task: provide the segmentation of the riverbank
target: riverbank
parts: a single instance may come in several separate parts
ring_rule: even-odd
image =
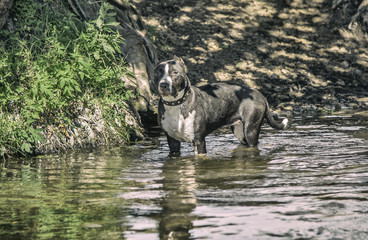
[[[366,35],[358,35],[347,28],[351,16],[355,13],[345,5],[350,3],[340,2],[339,5],[333,6],[337,1],[314,0],[310,1],[271,1],[257,0],[253,1],[231,0],[182,1],[176,0],[164,3],[156,0],[133,0],[137,7],[141,12],[143,19],[154,36],[154,43],[158,46],[160,59],[177,55],[183,58],[189,69],[188,75],[193,84],[200,85],[208,82],[225,81],[244,83],[261,91],[267,98],[274,109],[288,112],[309,110],[314,111],[333,111],[343,109],[366,109],[368,105],[368,53]]]
[[[123,37],[111,27],[119,25],[111,12],[113,7],[103,2],[95,20],[82,20],[72,13],[70,7],[63,1],[46,1],[42,3],[29,1],[17,1],[11,9],[7,28],[0,32],[0,157],[47,153],[82,148],[127,143],[142,136],[143,129],[141,125],[139,116],[133,105],[137,95],[135,91],[126,87],[127,83],[132,82],[133,74],[129,71],[120,47],[125,43]]]

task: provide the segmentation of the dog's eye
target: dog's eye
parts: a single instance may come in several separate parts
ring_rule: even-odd
[[[178,75],[180,73],[177,71],[173,71],[172,74],[174,75]]]

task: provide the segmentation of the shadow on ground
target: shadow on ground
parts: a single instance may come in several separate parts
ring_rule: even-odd
[[[183,57],[189,69],[188,75],[193,83],[200,85],[207,82],[228,81],[245,83],[260,90],[268,99],[271,105],[282,110],[289,110],[297,108],[338,108],[342,107],[363,108],[367,106],[368,98],[368,51],[365,40],[359,41],[347,28],[349,21],[344,17],[347,9],[334,8],[323,0],[312,0],[308,1],[296,0],[287,1],[283,0],[205,0],[201,1],[191,0],[182,1],[176,0],[164,2],[156,0],[134,0],[148,28],[154,34],[153,41],[158,47],[160,59],[177,55]]]

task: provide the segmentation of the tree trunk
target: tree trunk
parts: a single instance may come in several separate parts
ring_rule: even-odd
[[[4,27],[7,21],[9,15],[9,11],[11,8],[14,2],[14,0],[0,0],[0,31]]]
[[[348,27],[351,31],[353,29],[355,24],[359,24],[362,28],[362,29],[366,34],[368,31],[368,0],[363,0],[359,6],[358,9],[354,15],[353,15]]]
[[[125,40],[125,43],[120,46],[128,64],[129,64],[131,68],[130,70],[134,73],[135,78],[132,82],[127,79],[128,83],[125,85],[129,88],[137,88],[141,97],[135,105],[139,112],[149,112],[150,101],[152,100],[151,89],[153,89],[154,66],[158,61],[155,47],[148,38],[142,19],[133,5],[122,0],[109,0],[107,1],[115,7],[116,15],[116,20],[121,24],[116,28]],[[80,17],[86,20],[97,19],[101,1],[93,0],[68,0],[74,12]]]

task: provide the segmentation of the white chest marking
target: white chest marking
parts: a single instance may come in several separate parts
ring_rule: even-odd
[[[186,118],[181,114],[181,110],[180,106],[166,107],[165,112],[161,119],[161,124],[163,129],[172,137],[179,141],[192,142],[194,139],[194,127],[195,111],[190,112]]]

